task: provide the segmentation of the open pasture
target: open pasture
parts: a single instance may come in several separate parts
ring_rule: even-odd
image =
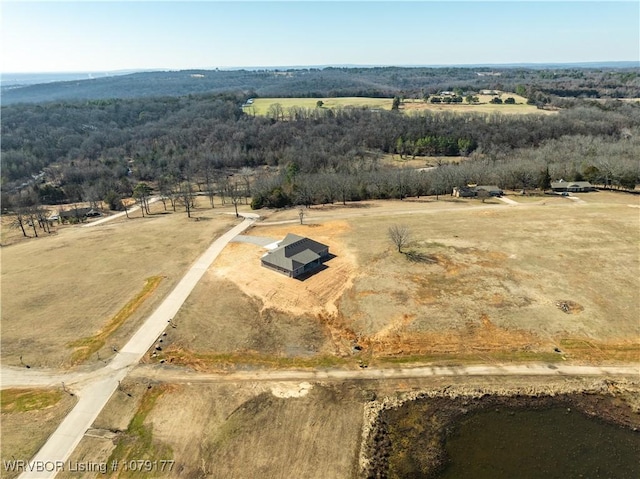
[[[511,96],[516,100],[516,104],[493,104],[489,102],[495,96],[489,95],[476,95],[479,101],[473,104],[461,103],[433,103],[415,99],[405,99],[401,104],[399,110],[408,113],[412,113],[425,111],[438,112],[471,113],[536,114],[552,114],[557,112],[546,110],[541,110],[532,105],[526,105],[526,98],[510,93],[502,93],[498,96],[503,100]],[[350,97],[332,97],[328,98],[254,98],[252,104],[243,106],[244,113],[254,115],[267,116],[272,105],[279,104],[286,118],[288,112],[292,107],[311,109],[317,108],[318,100],[323,102],[321,108],[327,109],[350,108],[365,108],[375,110],[391,110],[393,102],[392,98]]]
[[[208,208],[208,199],[200,198],[201,206],[192,213],[193,218],[189,220],[184,212],[165,212],[160,202],[152,205],[152,215],[142,219],[140,211],[133,213],[131,219],[122,218],[95,227],[67,226],[59,228],[57,233],[46,237],[29,239],[2,249],[2,362],[8,365],[20,365],[19,357],[23,356],[24,363],[36,367],[52,367],[69,366],[83,359],[98,366],[128,339],[140,323],[167,294],[201,252],[221,233],[238,221],[230,213],[234,208]],[[82,353],[87,346],[92,354],[86,359]]]

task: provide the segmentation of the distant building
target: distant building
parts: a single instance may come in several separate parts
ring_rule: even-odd
[[[264,255],[261,259],[262,266],[269,268],[293,278],[296,278],[319,267],[325,259],[329,257],[328,246],[308,238],[289,233],[279,244],[278,247]]]
[[[551,183],[551,189],[555,192],[582,192],[595,191],[595,187],[591,183],[587,181],[583,181],[569,182],[561,180],[560,181]]]
[[[453,189],[452,196],[457,197],[477,197],[479,192],[486,192],[488,196],[499,197],[503,195],[503,191],[498,186],[490,185],[468,185],[464,187],[454,187]]]
[[[500,197],[503,195],[503,191],[497,186],[493,185],[479,185],[474,188],[476,192],[476,194],[482,191],[486,192],[491,196],[496,197]]]
[[[457,197],[475,197],[477,193],[475,191],[473,188],[465,187],[454,187],[453,189],[452,196]]]
[[[75,220],[80,221],[84,221],[86,218],[91,217],[101,216],[100,212],[92,208],[88,207],[84,207],[63,211],[59,211],[56,219],[62,220],[62,222]]]

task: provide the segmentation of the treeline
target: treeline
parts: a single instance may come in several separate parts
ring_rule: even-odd
[[[205,185],[208,191],[229,189],[226,178],[244,168],[276,171],[255,180],[257,185],[267,184],[252,192],[256,206],[291,204],[301,201],[298,196],[304,177],[320,183],[331,177],[334,183],[353,182],[341,187],[339,199],[370,197],[401,197],[406,194],[444,192],[465,181],[481,181],[477,174],[468,173],[470,165],[484,164],[479,171],[493,172],[489,165],[500,164],[529,177],[537,175],[543,164],[576,166],[565,179],[590,167],[612,172],[605,180],[617,184],[638,182],[637,169],[627,159],[624,148],[630,148],[637,155],[636,140],[640,119],[640,105],[627,102],[577,102],[555,115],[515,115],[431,113],[408,115],[395,111],[343,110],[291,108],[272,118],[248,116],[240,109],[245,97],[226,94],[172,98],[99,101],[8,106],[2,108],[2,173],[4,205],[8,204],[10,194],[30,188],[41,203],[103,200],[116,209],[122,197],[132,196],[135,185],[143,181],[170,192],[184,184]],[[460,167],[438,167],[439,175],[449,171],[463,172],[410,190],[393,190],[381,183],[380,176],[397,174],[395,170],[386,171],[379,158],[386,153],[407,156],[470,156]],[[604,153],[592,161],[591,150],[574,149],[571,162],[556,160],[560,150],[544,146],[575,137],[613,155],[608,160],[613,166],[604,165]],[[506,188],[514,184],[512,175],[485,178]],[[322,197],[316,193],[302,195],[316,202],[336,198],[335,191]],[[552,174],[559,175],[565,170],[553,165]],[[533,179],[519,180],[523,186],[531,186]],[[250,185],[239,182],[245,192]]]
[[[474,154],[465,161],[444,164],[432,169],[385,169],[353,170],[347,173],[322,172],[305,174],[290,168],[273,175],[260,177],[253,187],[252,208],[272,207],[277,208],[298,205],[306,206],[372,199],[404,199],[410,197],[451,194],[454,188],[472,183],[488,185],[498,185],[503,189],[548,191],[552,179],[570,181],[589,181],[593,184],[616,189],[632,190],[640,181],[640,129],[636,128],[620,139],[576,135],[545,141],[537,148],[528,148],[492,154]]]
[[[197,94],[212,94],[239,92],[249,97],[336,97],[353,96],[422,98],[426,94],[457,88],[467,91],[478,91],[482,89],[495,89],[514,92],[525,87],[531,96],[540,96],[551,100],[550,94],[562,97],[628,98],[640,97],[640,73],[637,68],[551,68],[545,69],[523,68],[456,68],[398,67],[346,68],[329,67],[319,68],[276,70],[193,70],[162,72],[148,72],[102,78],[2,88],[3,105],[25,102],[43,102],[76,100],[170,96],[175,97]]]

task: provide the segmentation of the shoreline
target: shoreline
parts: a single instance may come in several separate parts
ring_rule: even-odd
[[[460,385],[412,392],[396,397],[386,397],[366,405],[362,444],[359,461],[359,478],[381,478],[388,477],[390,461],[397,450],[393,447],[405,443],[396,449],[405,449],[412,443],[408,430],[421,440],[420,459],[425,477],[434,477],[447,465],[445,443],[448,435],[459,420],[468,415],[493,409],[511,411],[562,407],[576,411],[588,417],[635,431],[640,431],[640,385],[638,381],[603,379],[580,384],[552,384],[540,386],[498,387],[471,387]]]

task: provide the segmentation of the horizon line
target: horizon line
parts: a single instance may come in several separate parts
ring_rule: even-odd
[[[302,69],[345,68],[437,68],[453,67],[460,68],[493,67],[501,68],[532,66],[596,65],[625,63],[634,64],[640,67],[640,60],[603,60],[599,61],[569,61],[565,62],[559,61],[541,62],[507,62],[469,63],[433,64],[365,64],[345,63],[305,65],[275,65],[271,66],[259,65],[220,66],[198,67],[152,67],[91,70],[39,71],[16,71],[0,72],[0,76],[15,75],[60,74],[89,74],[155,72],[204,71],[227,70],[240,70],[244,69],[253,70]]]

